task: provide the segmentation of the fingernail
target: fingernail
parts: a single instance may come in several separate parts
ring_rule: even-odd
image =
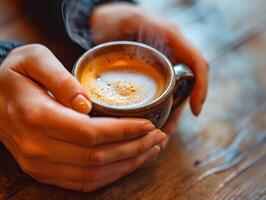
[[[149,157],[152,157],[156,155],[160,150],[160,149],[159,145],[155,145],[152,149],[153,149],[153,152],[151,156]]]
[[[159,152],[160,152],[160,148],[159,145],[155,145],[152,150],[152,154],[149,156],[147,160],[148,160],[148,162],[152,161],[153,160],[157,157]]]
[[[154,136],[154,142],[155,144],[159,144],[161,142],[166,139],[167,135],[166,137],[166,134],[160,131]]]
[[[150,154],[146,159],[144,162],[144,165],[148,163],[149,163],[156,158],[160,150],[160,147],[157,145],[155,145],[152,149],[151,153]]]
[[[144,125],[143,126],[141,129],[141,133],[144,134],[146,134],[151,131],[155,129],[155,127],[152,123],[148,122],[150,123],[147,123]]]
[[[73,99],[72,104],[72,108],[78,112],[87,114],[91,111],[92,107],[92,106],[88,99],[83,96],[83,95],[80,94],[78,95]]]

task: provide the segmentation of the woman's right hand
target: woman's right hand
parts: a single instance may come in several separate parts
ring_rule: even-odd
[[[167,136],[159,130],[156,130],[150,121],[142,119],[92,118],[85,114],[89,112],[91,107],[87,95],[80,85],[49,50],[41,45],[29,45],[13,50],[0,66],[0,139],[14,157],[24,172],[42,182],[70,189],[84,191],[91,191],[110,183],[132,172],[156,157],[160,149],[157,145],[161,143]]]

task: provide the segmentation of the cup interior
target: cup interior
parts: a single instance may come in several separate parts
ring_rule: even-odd
[[[141,43],[125,41],[120,41],[116,42],[111,42],[102,44],[95,47],[89,50],[82,55],[75,65],[73,69],[73,74],[80,82],[83,70],[87,67],[90,62],[99,56],[107,55],[109,53],[122,52],[128,55],[130,55],[138,58],[144,60],[157,69],[160,73],[164,77],[165,81],[164,89],[160,96],[159,96],[152,101],[146,104],[136,107],[130,108],[130,106],[121,108],[119,107],[107,105],[101,105],[97,102],[93,102],[94,104],[111,109],[120,110],[140,109],[143,107],[148,107],[157,104],[169,95],[172,91],[174,87],[174,78],[175,80],[173,69],[171,64],[167,58],[161,53],[157,50],[147,45]]]

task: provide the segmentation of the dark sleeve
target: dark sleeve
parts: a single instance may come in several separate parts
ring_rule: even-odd
[[[88,19],[93,10],[97,5],[110,2],[126,2],[135,3],[135,0],[50,0],[46,1],[26,0],[21,0],[19,5],[27,18],[31,21],[31,23],[39,28],[48,37],[52,37],[56,38],[58,35],[66,37],[66,33],[70,39],[77,44],[83,48],[88,49],[94,46],[95,44],[91,38],[89,29],[88,24]],[[22,45],[21,43],[14,41],[0,41],[0,64],[12,49]]]
[[[97,5],[110,2],[126,2],[135,3],[135,1],[133,0],[62,0],[62,13],[63,21],[65,28],[66,31],[71,40],[78,44],[85,49],[88,49],[95,45],[94,41],[91,39],[88,24],[88,19],[93,10]]]
[[[20,43],[16,41],[0,41],[0,65],[2,62],[11,50],[17,47],[21,46],[21,43]]]

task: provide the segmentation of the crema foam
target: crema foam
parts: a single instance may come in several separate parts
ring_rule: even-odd
[[[160,71],[150,63],[144,59],[136,56],[129,55],[123,52],[112,52],[95,58],[85,66],[80,73],[80,81],[82,85],[90,95],[91,100],[100,104],[117,107],[139,106],[147,104],[160,96],[164,90],[165,84],[165,79]]]

